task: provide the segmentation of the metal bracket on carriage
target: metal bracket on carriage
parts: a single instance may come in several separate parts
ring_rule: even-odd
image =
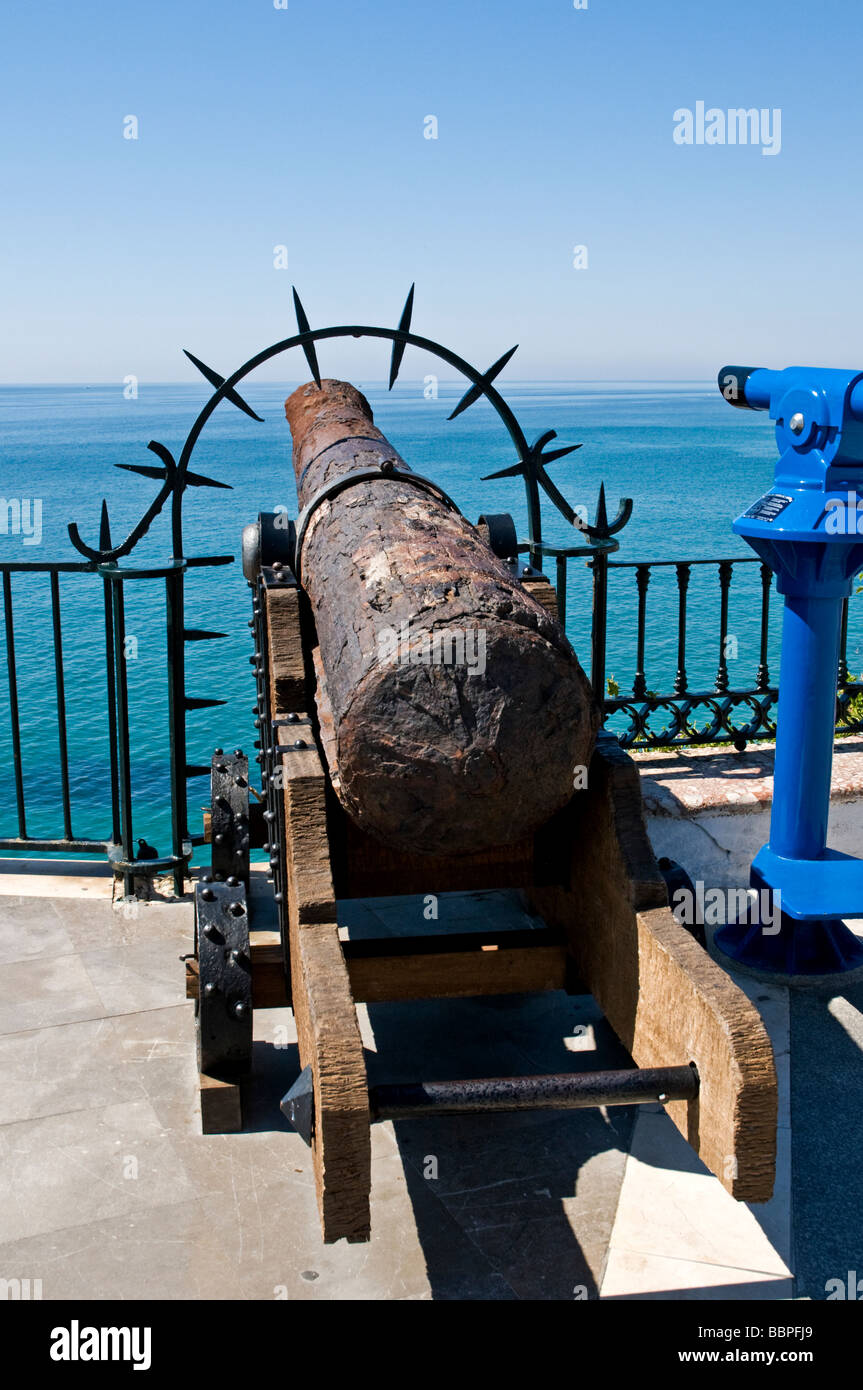
[[[253,588],[261,574],[266,574],[269,583],[293,586],[296,582],[293,569],[296,546],[296,523],[289,516],[286,509],[280,511],[259,513],[257,521],[244,527],[242,535],[242,566],[244,577]]]
[[[252,1054],[252,977],[248,911],[245,885],[233,874],[222,882],[206,874],[195,886],[196,947],[198,962],[198,1044],[200,1073],[210,1076],[230,1076],[250,1069]]]
[[[231,756],[218,749],[213,753],[211,769],[211,814],[212,872],[215,878],[228,878],[233,875],[248,885],[250,866],[250,836],[249,771],[248,758],[238,748]]]
[[[526,561],[519,558],[519,551],[525,549],[519,543],[513,518],[510,513],[482,514],[477,520],[477,529],[492,551],[497,557],[503,559],[515,580],[548,580],[544,573]]]

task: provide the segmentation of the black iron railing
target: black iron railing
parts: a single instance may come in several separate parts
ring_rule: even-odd
[[[186,760],[186,711],[224,702],[185,697],[183,643],[217,635],[184,628],[182,582],[188,567],[230,564],[233,556],[209,556],[177,560],[161,566],[122,568],[115,563],[73,562],[1,562],[9,718],[18,834],[0,838],[0,851],[88,853],[106,853],[123,880],[125,894],[131,894],[135,872],[172,872],[177,893],[182,893],[186,868],[193,846],[203,841],[203,835],[189,834],[185,779],[209,773],[209,766],[189,766]],[[172,852],[168,856],[140,858],[135,851],[131,761],[133,734],[130,724],[125,612],[125,584],[139,579],[164,582],[166,620],[165,676],[167,687],[167,738],[171,793]],[[69,738],[61,606],[61,575],[65,588],[99,580],[104,618],[104,724],[109,773],[99,810],[86,813],[102,822],[76,834],[70,774]],[[25,787],[26,718],[24,748],[16,642],[15,598],[28,580],[47,575],[49,581],[58,762],[57,834],[40,836],[29,833]],[[153,729],[138,731],[142,743],[152,747]],[[41,731],[35,743],[44,757],[48,734]],[[99,800],[89,786],[87,800],[90,807]],[[79,608],[77,592],[69,608]]]
[[[772,601],[779,605],[770,568],[755,557],[648,561],[615,561],[600,551],[589,561],[593,576],[592,685],[603,708],[605,721],[624,747],[647,748],[729,742],[742,751],[750,741],[775,738],[778,689],[771,676],[768,653]],[[712,688],[690,684],[686,661],[690,635],[689,598],[691,571],[699,566],[715,570],[718,582],[715,639],[717,656]],[[732,687],[729,671],[729,602],[736,569],[758,565],[759,636],[757,654],[753,649],[750,682]],[[609,651],[609,576],[611,571],[634,577],[637,609],[634,650],[635,668],[630,694],[624,694],[607,674]],[[676,614],[673,618],[677,666],[668,690],[653,689],[647,667],[651,656],[649,633],[658,630],[647,621],[651,581],[657,571],[673,569],[676,583]],[[863,684],[850,677],[847,658],[849,600],[843,608],[840,666],[837,675],[836,733],[863,731]],[[699,658],[706,644],[703,626],[698,632]],[[620,627],[617,595],[610,608]],[[633,649],[621,650],[618,637],[618,654],[625,661]],[[621,728],[621,714],[628,720]],[[668,621],[668,598],[664,617]]]
[[[560,615],[566,622],[568,568],[573,559],[586,560],[592,573],[591,679],[607,723],[625,747],[679,746],[726,741],[742,749],[750,740],[774,737],[777,693],[768,666],[772,576],[756,558],[622,562],[609,559],[620,548],[616,536],[630,520],[633,500],[622,497],[613,520],[608,519],[602,486],[593,525],[565,499],[547,472],[548,466],[582,446],[548,447],[557,435],[549,429],[530,442],[494,383],[516,349],[509,350],[483,373],[440,344],[411,332],[414,292],[411,287],[397,329],[352,324],[313,330],[295,290],[297,333],[261,351],[225,378],[189,352],[186,356],[215,389],[192,424],[178,457],[154,440],[147,446],[160,462],[117,466],[159,482],[157,494],[123,542],[113,545],[104,502],[98,547],[87,546],[74,522],[68,528],[71,542],[85,562],[1,562],[12,754],[18,834],[0,839],[0,851],[31,850],[82,852],[107,851],[129,894],[137,871],[170,870],[181,893],[192,848],[204,838],[188,832],[186,779],[208,773],[210,768],[186,763],[186,714],[224,701],[185,694],[185,643],[224,635],[184,627],[184,575],[191,566],[230,564],[230,556],[184,557],[182,506],[187,487],[228,487],[189,468],[201,432],[222,401],[255,420],[261,419],[239,393],[238,386],[255,368],[292,349],[300,347],[318,386],[321,380],[316,347],[330,340],[366,337],[391,343],[389,386],[395,383],[408,346],[432,354],[463,375],[470,385],[448,418],[453,419],[481,399],[493,407],[514,448],[516,461],[482,480],[521,477],[525,490],[528,538],[519,548],[533,566],[554,562]],[[162,860],[134,855],[130,717],[126,666],[125,584],[141,578],[164,582],[167,626],[166,669],[173,853]],[[74,798],[71,785],[61,605],[61,575],[101,579],[105,645],[105,715],[109,773],[102,834],[76,834]],[[48,574],[59,753],[59,818],[63,833],[41,839],[28,833],[15,634],[13,576]],[[760,642],[749,685],[732,687],[726,651],[730,594],[736,566],[760,564]],[[691,688],[687,668],[690,575],[695,566],[716,566],[718,576],[717,666],[711,689]],[[655,570],[673,567],[677,583],[676,672],[666,693],[655,692],[648,683],[647,659],[657,645],[649,641],[648,610],[651,578]],[[634,571],[637,606],[632,694],[622,695],[608,675],[610,628],[616,643],[621,629],[617,593],[610,598],[610,576]],[[849,603],[844,606],[837,698],[837,732],[863,731],[863,685],[849,678],[847,652]],[[122,568],[118,563],[130,554],[163,510],[170,514],[171,560],[160,566]],[[543,543],[541,504],[543,496],[574,530],[581,543],[567,547]]]

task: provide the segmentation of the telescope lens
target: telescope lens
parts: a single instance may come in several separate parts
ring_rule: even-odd
[[[718,383],[719,389],[726,401],[737,408],[746,409],[753,409],[758,408],[750,405],[746,398],[745,391],[746,383],[751,375],[758,369],[753,367],[735,366],[724,366],[718,374]]]

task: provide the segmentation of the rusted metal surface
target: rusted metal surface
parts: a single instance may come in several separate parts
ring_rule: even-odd
[[[344,474],[365,468],[374,473],[316,505],[305,528],[300,563],[316,624],[320,655],[317,699],[322,727],[333,732],[324,743],[334,787],[356,824],[382,840],[419,853],[457,855],[517,842],[550,817],[573,794],[574,768],[588,764],[598,720],[589,685],[558,623],[523,587],[470,523],[442,499],[411,484],[409,467],[374,425],[370,406],[356,389],[345,383],[327,380],[298,389],[285,405],[294,438],[294,463],[301,509]]]

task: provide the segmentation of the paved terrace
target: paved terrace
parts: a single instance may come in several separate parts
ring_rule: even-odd
[[[320,1243],[308,1149],[282,1119],[277,1103],[299,1070],[290,1011],[257,1012],[255,1071],[246,1096],[246,1133],[203,1137],[198,1128],[193,1005],[185,1000],[182,956],[193,947],[190,903],[112,904],[112,880],[100,872],[50,877],[33,864],[26,873],[0,873],[0,943],[5,963],[0,997],[0,1278],[41,1280],[43,1298],[531,1299],[822,1299],[826,1282],[863,1266],[863,1206],[859,1168],[863,982],[858,978],[798,990],[737,976],[763,1015],[773,1040],[780,1080],[779,1162],[775,1197],[763,1207],[735,1203],[699,1162],[659,1107],[404,1121],[373,1126],[372,1240],[367,1245]],[[514,1074],[629,1064],[590,997],[554,995],[360,1006],[371,1081]],[[442,896],[440,922],[463,932],[494,917],[525,925],[518,899],[502,893]],[[404,899],[345,905],[344,934],[396,932],[407,911],[414,929],[420,905]]]

